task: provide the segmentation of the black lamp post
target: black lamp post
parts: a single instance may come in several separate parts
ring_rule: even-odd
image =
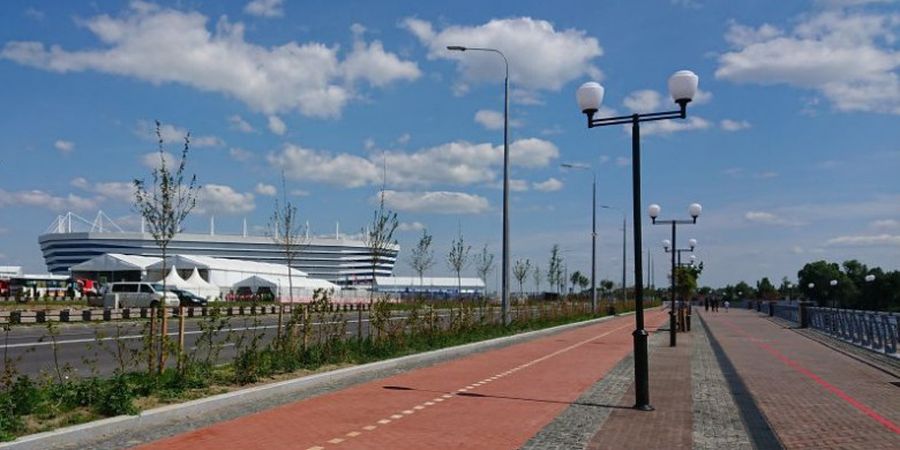
[[[594,118],[601,105],[605,89],[597,82],[587,82],[578,89],[576,96],[580,110],[586,115],[588,128],[604,126],[632,124],[632,165],[634,257],[634,280],[643,280],[642,266],[641,195],[640,136],[639,122],[686,118],[686,107],[696,93],[699,79],[693,72],[683,70],[675,73],[668,80],[669,92],[680,109],[672,111],[602,118]],[[636,399],[635,408],[648,411],[653,409],[649,399],[649,387],[648,334],[644,326],[643,301],[643,283],[635,283],[635,314],[636,328],[633,333],[634,349],[635,390]]]
[[[504,142],[503,165],[503,208],[502,219],[503,225],[502,236],[501,291],[501,311],[503,324],[508,325],[510,321],[509,310],[509,218],[509,156],[508,133],[509,77],[509,65],[506,56],[498,49],[490,48],[455,46],[446,46],[449,51],[477,51],[497,53],[501,56],[505,64],[504,93]]]
[[[699,203],[694,203],[689,206],[688,211],[692,218],[691,220],[656,220],[661,210],[660,206],[656,204],[651,204],[648,209],[653,225],[671,225],[671,242],[663,242],[668,254],[669,248],[673,248],[671,259],[671,297],[670,320],[670,347],[676,346],[676,284],[677,284],[675,271],[676,265],[676,253],[680,253],[677,247],[677,224],[695,224],[697,219],[702,211],[702,207]],[[691,239],[689,242],[691,252],[696,244],[696,240]]]

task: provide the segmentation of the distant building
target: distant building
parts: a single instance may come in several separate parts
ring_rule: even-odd
[[[0,279],[7,279],[15,277],[21,276],[23,275],[22,266],[0,266]]]
[[[161,253],[150,234],[141,232],[125,232],[100,212],[92,223],[72,213],[60,216],[38,240],[48,269],[51,273],[62,274],[68,273],[71,268],[92,258],[106,253],[160,258]],[[292,266],[306,273],[312,278],[323,279],[339,285],[371,285],[373,255],[363,240],[347,238],[336,231],[334,238],[310,237],[303,239]],[[217,234],[177,233],[167,249],[169,254],[206,256],[220,258],[286,265],[283,249],[271,237],[246,235],[246,227],[242,235],[223,235]],[[375,272],[376,276],[391,276],[399,251],[399,246],[392,246],[379,260]]]
[[[485,290],[485,282],[479,278],[465,277],[458,279],[454,277],[380,277],[376,278],[375,290],[379,292],[403,294],[408,293],[413,294],[418,293],[427,294],[450,295],[460,294],[464,295],[483,294]]]

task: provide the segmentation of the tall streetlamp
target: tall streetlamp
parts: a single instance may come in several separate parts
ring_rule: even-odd
[[[496,53],[502,57],[505,65],[504,92],[504,142],[503,165],[503,207],[502,220],[503,224],[502,237],[501,311],[504,325],[509,325],[509,199],[509,157],[508,134],[509,76],[509,66],[507,58],[500,50],[491,48],[456,46],[447,46],[448,51],[479,51]]]
[[[561,167],[577,170],[589,170],[592,174],[592,230],[591,234],[592,238],[591,251],[591,309],[593,314],[597,313],[596,271],[596,240],[597,236],[596,225],[596,171],[588,164],[562,163]]]
[[[671,225],[671,242],[665,241],[666,252],[669,253],[669,248],[672,248],[671,265],[672,269],[671,274],[671,299],[672,305],[670,311],[670,347],[676,346],[676,320],[675,316],[676,300],[676,286],[677,284],[675,271],[676,263],[676,254],[680,257],[680,251],[693,251],[693,248],[696,244],[696,240],[689,240],[690,249],[677,249],[676,230],[678,224],[695,224],[702,210],[702,206],[698,203],[694,203],[689,206],[688,211],[692,218],[691,220],[656,220],[662,210],[658,204],[651,204],[648,208],[648,213],[651,218],[653,225]]]
[[[871,283],[875,281],[876,277],[874,274],[867,274],[864,278],[866,285],[864,288],[864,294],[865,292],[864,298],[866,306],[860,309],[865,309],[868,307],[870,307],[869,302],[871,295]],[[874,307],[870,309],[875,309]]]
[[[673,111],[630,115],[595,119],[595,115],[599,110],[603,99],[604,89],[598,82],[587,82],[578,89],[576,95],[579,108],[587,117],[588,128],[604,126],[632,124],[632,172],[633,206],[634,280],[643,280],[642,269],[641,186],[640,151],[640,122],[686,118],[686,107],[696,93],[699,79],[693,72],[683,70],[675,73],[668,80],[669,91],[675,103],[679,105],[679,109]],[[634,349],[635,393],[636,399],[635,408],[647,411],[652,410],[649,397],[648,334],[644,326],[643,301],[643,283],[635,283],[635,314],[636,328],[633,333]]]
[[[627,226],[627,218],[625,211],[622,209],[614,206],[606,205],[600,205],[602,209],[616,210],[622,213],[623,218],[622,227],[622,298],[623,306],[627,300],[626,267],[627,258],[626,251],[626,244],[627,238],[626,234]]]

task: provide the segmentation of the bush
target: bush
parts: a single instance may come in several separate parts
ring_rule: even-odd
[[[107,416],[128,415],[137,413],[137,409],[134,405],[133,400],[135,396],[125,376],[119,375],[105,382],[100,394],[99,402],[95,406],[96,411],[100,414]]]

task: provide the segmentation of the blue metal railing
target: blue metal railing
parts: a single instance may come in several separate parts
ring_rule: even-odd
[[[800,320],[799,313],[799,306],[795,303],[791,304],[787,303],[775,303],[774,306],[774,315],[781,318],[789,321],[794,322],[799,324]]]
[[[888,354],[896,355],[898,342],[900,338],[900,318],[894,313],[814,307],[809,307],[809,326],[832,336],[871,350]],[[799,323],[799,319],[793,320],[778,314],[778,306],[776,306],[776,315]]]

